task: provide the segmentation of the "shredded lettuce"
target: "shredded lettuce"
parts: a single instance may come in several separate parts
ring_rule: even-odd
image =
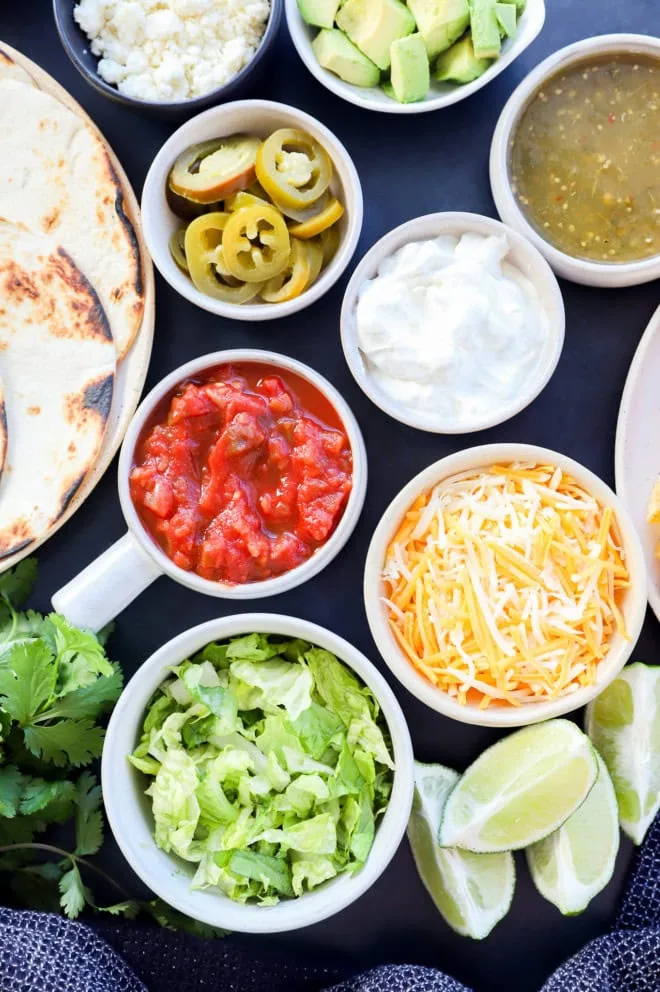
[[[209,645],[174,669],[172,677],[162,684],[146,711],[140,740],[129,761],[152,781],[146,791],[151,800],[156,844],[196,865],[193,888],[217,888],[235,901],[273,905],[281,898],[297,897],[341,873],[359,871],[371,849],[379,816],[385,811],[391,792],[393,763],[387,730],[372,692],[334,655],[305,641],[255,633]]]

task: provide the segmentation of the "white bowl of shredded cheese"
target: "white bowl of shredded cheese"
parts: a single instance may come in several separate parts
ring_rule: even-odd
[[[392,417],[414,428],[437,433],[465,433],[486,429],[509,419],[531,403],[546,385],[557,366],[564,342],[565,315],[561,293],[552,270],[536,248],[525,238],[492,218],[464,212],[447,212],[418,217],[389,232],[368,251],[354,272],[344,295],[341,317],[341,335],[345,357],[355,380],[374,403]]]
[[[646,611],[646,574],[640,541],[626,509],[610,487],[582,465],[557,452],[524,443],[476,446],[439,460],[415,477],[388,506],[372,538],[365,565],[364,594],[368,622],[379,651],[395,676],[413,695],[441,714],[466,723],[504,728],[530,724],[568,713],[588,703],[616,677],[633,652]]]

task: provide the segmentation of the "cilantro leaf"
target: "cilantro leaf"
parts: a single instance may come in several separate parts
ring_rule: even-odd
[[[59,666],[58,679],[58,695],[63,695],[82,686],[90,684],[96,675],[112,676],[114,671],[105,654],[103,647],[94,633],[72,626],[60,615],[52,613],[47,618],[52,627],[51,634],[54,634],[54,647]]]
[[[69,919],[76,919],[86,904],[92,902],[91,892],[83,883],[77,864],[73,863],[71,868],[61,876],[59,881],[60,905]]]
[[[55,660],[47,645],[39,641],[14,643],[4,657],[5,664],[0,668],[0,706],[17,722],[22,725],[28,724],[41,707],[48,702],[55,688],[56,670]]]
[[[40,818],[48,822],[63,822],[72,815],[76,792],[73,783],[67,780],[47,781],[42,778],[35,777],[26,781],[20,803],[20,813],[24,815],[39,813]]]
[[[101,753],[104,735],[104,730],[94,724],[92,720],[86,719],[79,720],[65,719],[49,726],[32,726],[25,728],[25,744],[32,753],[43,760],[59,766],[71,765],[75,767],[87,764]]]
[[[25,602],[31,593],[37,577],[38,564],[36,557],[30,557],[25,559],[16,566],[0,576],[0,595],[15,607],[20,606]]]
[[[80,719],[85,717],[96,718],[119,698],[123,685],[123,675],[118,665],[112,664],[113,671],[111,675],[98,677],[94,682],[74,690],[59,698],[47,709],[41,712],[34,722],[40,723],[49,720],[64,718]]]
[[[23,870],[24,872],[44,879],[48,881],[59,881],[63,873],[65,866],[69,864],[68,859],[64,863],[60,862],[45,862],[33,865],[28,865]]]
[[[18,811],[23,782],[23,777],[19,769],[14,765],[8,765],[4,766],[0,766],[0,816],[8,818],[14,818]]]
[[[21,640],[31,640],[40,638],[43,627],[46,622],[40,614],[31,610],[24,613],[18,613],[10,606],[0,599],[0,661],[4,658],[9,647],[15,642]]]
[[[36,834],[44,831],[47,825],[37,814],[17,816],[13,818],[0,818],[0,845],[28,844],[32,842]]]
[[[76,800],[77,806],[75,822],[76,832],[76,844],[75,853],[80,856],[93,854],[97,853],[101,846],[103,838],[103,822],[101,810],[101,790],[94,775],[88,772],[83,772],[76,783]]]
[[[128,899],[124,901],[108,906],[94,906],[98,911],[108,913],[114,916],[121,915],[128,919],[134,919],[142,910],[142,905],[138,900]]]

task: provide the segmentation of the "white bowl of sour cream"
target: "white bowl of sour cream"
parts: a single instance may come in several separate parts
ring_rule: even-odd
[[[495,426],[521,411],[538,396],[554,372],[563,347],[565,323],[563,300],[556,278],[542,255],[527,239],[500,222],[481,215],[449,211],[416,218],[389,232],[370,249],[357,267],[347,287],[341,311],[341,335],[345,358],[354,377],[371,401],[395,419],[424,431],[450,434],[467,433]]]

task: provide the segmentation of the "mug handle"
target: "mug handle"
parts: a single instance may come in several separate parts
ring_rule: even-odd
[[[74,625],[98,631],[113,619],[149,585],[164,572],[141,547],[129,531],[52,596],[52,604],[55,611],[64,615],[67,620]]]

